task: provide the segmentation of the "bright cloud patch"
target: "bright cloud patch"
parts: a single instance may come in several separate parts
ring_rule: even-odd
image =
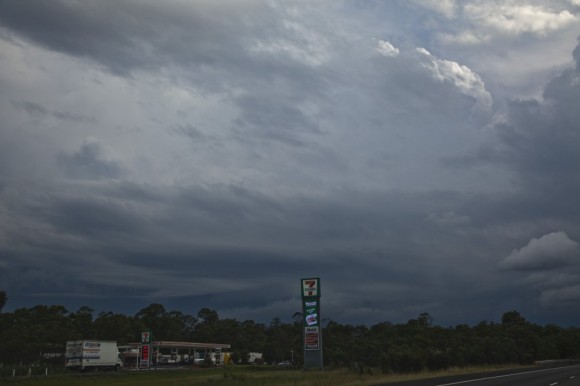
[[[558,30],[578,21],[577,18],[567,10],[556,13],[539,6],[527,5],[500,5],[492,3],[477,3],[467,5],[464,9],[467,16],[477,24],[495,30],[505,33],[517,35],[523,33],[531,33],[539,35],[545,35],[550,32]]]
[[[442,82],[447,81],[452,83],[464,94],[472,97],[476,99],[476,103],[478,107],[487,110],[491,108],[492,100],[490,93],[486,91],[485,86],[480,76],[469,69],[467,66],[461,65],[456,62],[446,60],[442,60],[437,58],[424,48],[417,48],[417,50],[426,60],[421,64],[432,73],[432,77]]]
[[[382,40],[378,40],[378,46],[377,51],[382,55],[389,57],[397,57],[399,54],[399,49],[393,46],[390,42]]]
[[[529,270],[558,268],[574,264],[580,256],[580,251],[578,243],[570,239],[566,233],[560,231],[548,234],[543,236],[538,239],[534,238],[525,246],[518,250],[514,250],[510,255],[501,262],[500,266],[507,269],[522,270]]]

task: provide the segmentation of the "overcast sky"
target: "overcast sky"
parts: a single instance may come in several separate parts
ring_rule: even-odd
[[[194,315],[202,306],[218,310],[219,316],[268,322],[277,316],[286,321],[300,308],[300,278],[321,277],[322,316],[343,323],[405,322],[427,311],[440,326],[500,320],[504,312],[517,309],[528,321],[580,326],[580,0],[511,1],[397,0],[372,1],[0,0],[0,286],[8,295],[7,311],[39,304],[63,304],[72,312],[85,304],[98,310],[132,314],[153,302]]]

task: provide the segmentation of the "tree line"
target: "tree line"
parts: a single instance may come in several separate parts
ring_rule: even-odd
[[[331,320],[324,323],[323,329],[324,367],[374,367],[386,372],[412,372],[427,369],[434,370],[459,366],[509,364],[529,364],[539,360],[580,358],[580,327],[563,328],[555,325],[539,326],[528,321],[515,310],[504,313],[500,323],[485,321],[473,326],[463,324],[447,328],[435,325],[431,316],[425,313],[405,323],[382,322],[372,326],[342,324]],[[155,303],[142,309],[133,316],[104,311],[95,316],[92,308],[84,306],[71,313],[62,305],[40,305],[30,308],[23,308],[10,312],[0,313],[0,363],[31,363],[50,360],[46,354],[63,353],[66,340],[89,339],[116,340],[120,345],[139,341],[141,331],[152,331],[155,340],[224,343],[231,344],[232,359],[244,363],[251,352],[261,352],[265,361],[271,363],[292,359],[299,364],[302,359],[302,316],[298,313],[294,314],[292,322],[286,323],[275,317],[269,324],[220,317],[215,310],[203,308],[194,315],[185,314],[180,311],[167,311],[163,305]],[[5,298],[0,290],[0,301]]]

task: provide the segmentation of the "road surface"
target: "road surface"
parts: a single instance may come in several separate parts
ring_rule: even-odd
[[[521,370],[516,370],[466,375],[451,376],[432,379],[383,384],[383,386],[580,386],[580,365],[570,365],[572,366],[554,367],[544,367]]]

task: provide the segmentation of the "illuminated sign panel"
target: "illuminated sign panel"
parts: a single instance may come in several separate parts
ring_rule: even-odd
[[[304,369],[323,369],[323,363],[322,330],[320,326],[321,315],[320,306],[321,293],[320,278],[306,278],[301,280],[302,309],[303,319],[303,331]]]
[[[318,302],[316,301],[305,301],[304,304],[304,320],[306,325],[309,326],[317,326],[318,324]]]
[[[141,366],[147,367],[149,366],[150,352],[150,345],[142,345],[141,348]]]
[[[302,297],[320,297],[319,280],[318,278],[312,278],[308,279],[302,279]]]
[[[141,342],[144,343],[150,343],[151,333],[148,331],[141,333]]]
[[[320,335],[319,332],[319,328],[318,326],[314,326],[312,327],[305,327],[304,336],[304,346],[305,350],[319,350],[319,340]]]

